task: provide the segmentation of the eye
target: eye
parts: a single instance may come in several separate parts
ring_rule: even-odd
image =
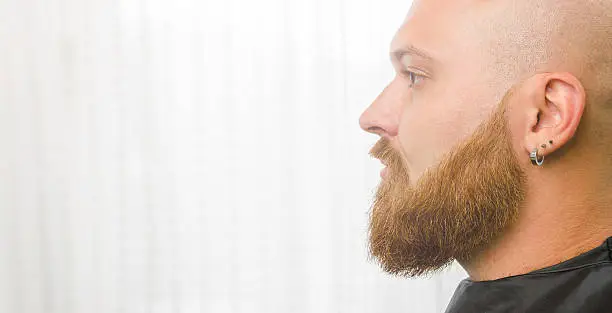
[[[421,80],[425,79],[425,76],[423,75],[418,74],[414,72],[406,70],[405,72],[405,76],[408,78],[409,82],[410,83],[409,88],[413,88],[423,81]]]

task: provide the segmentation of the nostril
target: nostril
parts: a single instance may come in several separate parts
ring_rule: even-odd
[[[376,126],[372,126],[367,128],[367,131],[382,136],[384,135],[384,130],[380,127]]]

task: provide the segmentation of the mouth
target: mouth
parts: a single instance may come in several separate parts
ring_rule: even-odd
[[[386,162],[382,160],[380,160],[380,161],[384,167],[381,171],[380,174],[381,178],[386,178],[388,170],[388,166]]]
[[[388,167],[385,166],[381,171],[380,174],[381,178],[384,179],[386,178],[388,171]]]

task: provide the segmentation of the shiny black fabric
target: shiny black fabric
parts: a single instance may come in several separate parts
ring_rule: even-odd
[[[457,288],[447,308],[445,313],[500,313],[504,312],[521,313],[525,312],[534,313],[567,313],[571,312],[590,313],[612,313],[612,237],[609,237],[603,244],[596,248],[559,264],[524,274],[490,281],[475,282],[465,278]]]

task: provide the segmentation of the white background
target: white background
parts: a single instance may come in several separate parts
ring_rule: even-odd
[[[369,207],[379,178],[380,163],[366,154],[378,138],[359,129],[358,116],[394,75],[388,59],[389,42],[409,9],[411,1],[343,0],[288,1],[284,0],[0,0],[0,312],[14,313],[269,312],[442,312],[464,272],[456,265],[441,276],[409,280],[389,277],[367,259],[367,223]]]

